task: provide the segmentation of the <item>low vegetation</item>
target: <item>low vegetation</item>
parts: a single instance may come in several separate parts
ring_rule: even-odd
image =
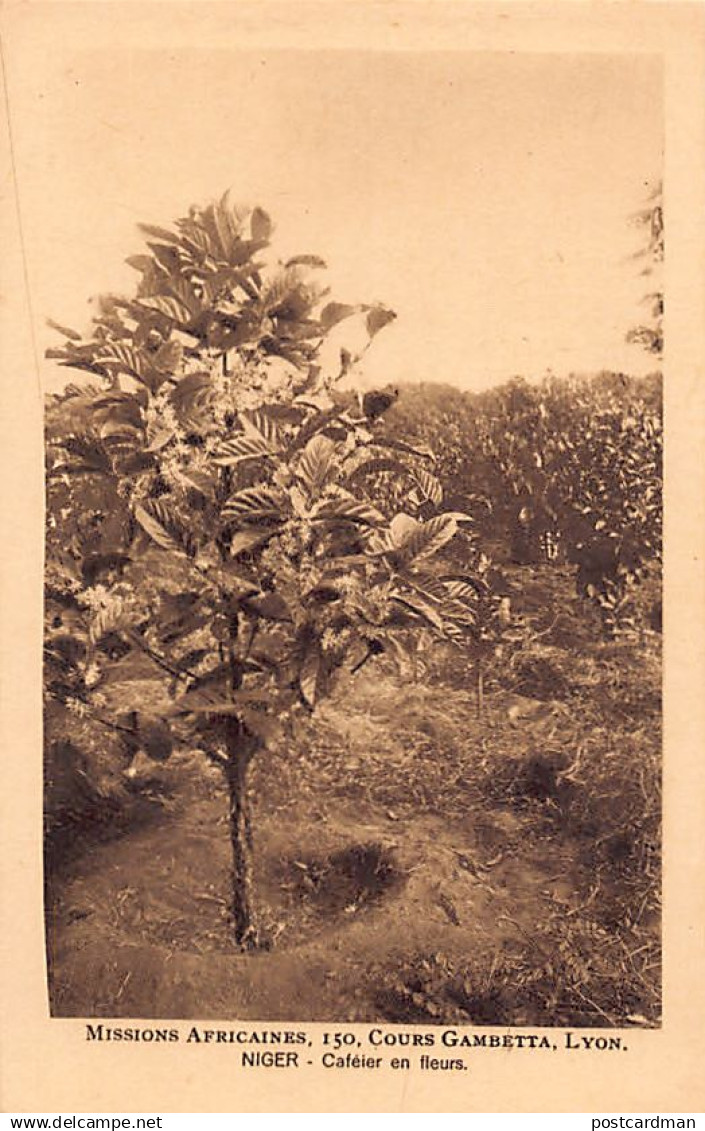
[[[141,276],[135,297],[107,299],[89,337],[68,329],[54,359],[91,375],[47,405],[48,499],[46,590],[46,883],[51,1006],[56,1015],[370,1019],[404,1022],[597,1026],[658,1025],[660,1013],[660,593],[661,383],[610,374],[533,384],[517,381],[479,396],[431,385],[355,395],[344,391],[359,360],[343,350],[338,373],[321,371],[320,346],[340,324],[357,317],[372,341],[395,316],[381,305],[337,303],[311,277],[325,266],[308,253],[281,265],[270,257],[271,221],[261,210],[239,212],[224,200],[179,220],[173,229],[145,228],[149,251],[130,260]]]

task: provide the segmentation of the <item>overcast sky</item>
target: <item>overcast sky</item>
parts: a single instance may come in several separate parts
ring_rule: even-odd
[[[26,87],[15,138],[29,272],[40,347],[55,343],[42,324],[46,315],[82,330],[88,326],[91,294],[131,287],[137,278],[122,260],[139,249],[138,220],[163,224],[230,189],[233,200],[262,205],[273,214],[282,255],[314,251],[329,261],[328,280],[341,301],[384,301],[398,312],[398,321],[378,337],[365,368],[365,381],[437,380],[477,389],[510,376],[614,368],[643,373],[654,361],[623,339],[640,314],[639,300],[649,285],[630,256],[644,237],[627,221],[662,175],[662,73],[654,56],[544,55],[408,52],[73,51],[64,43],[58,65]]]

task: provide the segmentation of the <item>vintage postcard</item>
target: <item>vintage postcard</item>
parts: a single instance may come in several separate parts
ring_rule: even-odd
[[[704,515],[704,11],[696,4],[426,2],[6,3],[1,14],[4,84],[2,234],[3,547],[1,556],[3,785],[1,1106],[12,1112],[693,1112],[703,1109]]]

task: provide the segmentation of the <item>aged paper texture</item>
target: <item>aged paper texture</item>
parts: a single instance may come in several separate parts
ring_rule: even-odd
[[[0,1103],[6,1112],[693,1112],[703,1109],[705,782],[704,398],[705,356],[704,126],[705,17],[699,4],[394,2],[46,3],[6,2],[0,14],[4,76],[1,319],[3,545],[0,557],[2,774]],[[660,576],[660,374],[664,405],[663,606]],[[663,902],[658,872],[663,769]]]

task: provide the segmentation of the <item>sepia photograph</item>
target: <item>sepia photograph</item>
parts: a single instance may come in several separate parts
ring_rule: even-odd
[[[53,1018],[202,1019],[593,1029],[658,1028],[661,1022],[662,355],[668,212],[664,208],[664,74],[658,55],[444,51],[71,50],[64,45],[61,77],[36,115],[33,159],[50,171],[55,206],[44,200],[24,238],[45,255],[32,280],[45,421],[44,710],[44,882],[48,997]]]
[[[134,1113],[153,1122],[167,1113],[328,1112],[592,1113],[593,1127],[621,1114],[698,1112],[703,1096],[705,613],[705,318],[704,10],[695,4],[469,0],[159,0],[7,0],[0,13],[2,192],[0,196],[0,626],[0,897],[4,929],[0,957],[0,1109],[16,1113]]]

